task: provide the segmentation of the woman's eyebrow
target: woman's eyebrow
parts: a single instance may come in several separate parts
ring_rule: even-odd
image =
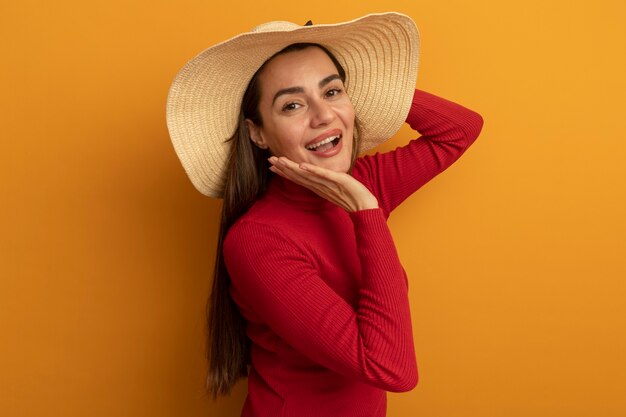
[[[290,87],[283,89],[279,90],[274,96],[272,102],[272,106],[278,98],[282,95],[300,93],[304,92],[304,87]],[[318,83],[318,88],[322,88],[326,85],[332,81],[336,79],[342,79],[338,74],[333,74],[328,76],[323,79]]]
[[[290,87],[288,88],[282,89],[277,92],[274,97],[272,101],[272,105],[273,105],[278,97],[282,95],[298,93],[303,93],[304,91],[303,87]]]
[[[336,79],[340,79],[342,78],[338,75],[340,74],[333,74],[331,75],[326,77],[318,83],[319,88],[323,88],[326,85],[332,81]]]

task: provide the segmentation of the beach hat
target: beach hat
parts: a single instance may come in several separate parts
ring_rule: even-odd
[[[368,150],[387,140],[399,130],[405,120],[411,105],[417,74],[419,50],[419,34],[413,19],[400,13],[391,12],[367,15],[347,22],[335,24],[308,24],[303,26],[291,22],[275,21],[259,25],[250,32],[244,33],[204,50],[188,62],[177,74],[169,90],[166,109],[167,126],[176,152],[193,185],[203,194],[210,197],[222,197],[226,165],[231,143],[226,141],[236,132],[243,95],[250,80],[265,61],[290,44],[307,42],[321,44],[334,55],[346,71],[346,91],[353,105],[360,124],[360,151]]]

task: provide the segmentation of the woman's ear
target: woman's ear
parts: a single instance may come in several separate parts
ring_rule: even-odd
[[[262,149],[267,149],[268,146],[262,136],[260,129],[253,121],[249,119],[245,119],[245,123],[248,133],[249,139],[258,147]]]

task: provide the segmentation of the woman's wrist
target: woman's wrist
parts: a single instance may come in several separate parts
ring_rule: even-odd
[[[357,202],[356,209],[351,211],[359,211],[373,209],[379,208],[379,205],[377,200],[374,196],[370,194],[371,195],[367,198],[361,201]]]

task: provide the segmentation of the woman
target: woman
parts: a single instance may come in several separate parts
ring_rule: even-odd
[[[173,83],[168,100],[168,125],[176,151],[195,186],[206,195],[225,198],[213,287],[209,306],[209,365],[208,388],[213,395],[228,393],[239,377],[248,375],[248,394],[243,410],[243,416],[385,416],[387,391],[408,391],[418,383],[407,289],[409,285],[385,221],[392,210],[425,183],[452,164],[479,135],[483,118],[471,110],[415,88],[419,39],[414,23],[407,16],[390,13],[368,16],[344,24],[302,26],[274,21],[204,51],[183,68]],[[356,159],[357,153],[381,143],[395,133],[404,120],[423,136],[392,152]]]

